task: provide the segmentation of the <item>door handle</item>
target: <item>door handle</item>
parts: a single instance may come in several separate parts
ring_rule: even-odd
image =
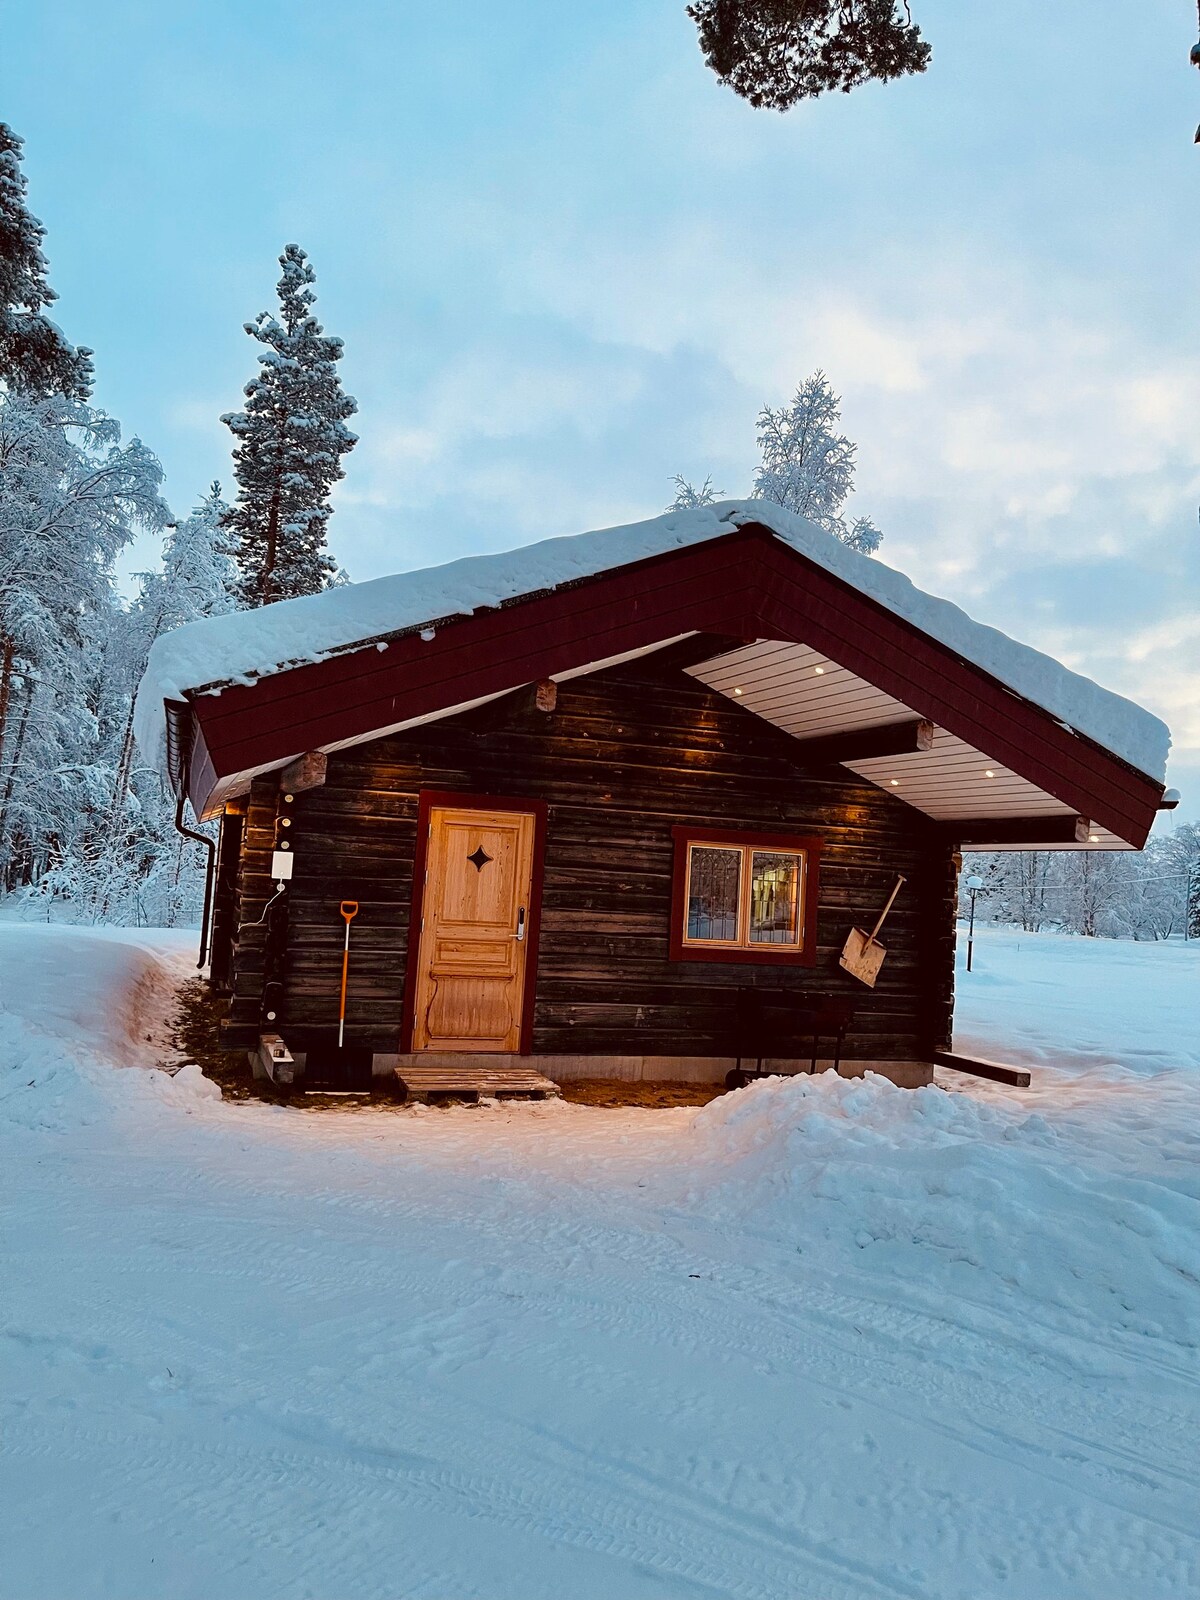
[[[519,942],[523,942],[525,937],[526,913],[526,909],[523,905],[518,908],[517,923],[517,928],[514,937]]]

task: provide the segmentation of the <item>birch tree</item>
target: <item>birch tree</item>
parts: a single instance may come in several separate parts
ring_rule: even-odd
[[[118,423],[100,411],[64,396],[37,399],[19,391],[0,396],[0,859],[11,887],[15,870],[27,883],[49,867],[52,858],[96,830],[107,810],[112,784],[105,772],[102,749],[110,701],[108,668],[113,630],[120,610],[113,577],[114,558],[140,529],[161,530],[170,518],[161,494],[162,468],[139,439],[122,445]]]
[[[759,414],[757,427],[761,461],[755,479],[753,497],[771,501],[805,517],[860,552],[869,554],[877,550],[883,536],[867,516],[847,521],[843,508],[854,487],[857,447],[840,429],[841,402],[820,368],[800,384],[790,404],[776,409],[765,405]]]

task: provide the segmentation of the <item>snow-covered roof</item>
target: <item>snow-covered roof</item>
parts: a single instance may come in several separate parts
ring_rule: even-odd
[[[165,762],[164,700],[182,700],[190,692],[241,683],[343,651],[359,643],[457,617],[722,536],[750,523],[765,526],[784,543],[1156,781],[1163,781],[1170,739],[1166,725],[1138,705],[1065,668],[1054,659],[970,618],[956,605],[926,593],[877,558],[861,555],[808,521],[768,501],[732,501],[668,514],[637,523],[552,539],[507,552],[469,557],[435,567],[397,574],[251,610],[199,620],[160,637],[153,646],[137,698],[134,732],[145,760],[160,766]]]

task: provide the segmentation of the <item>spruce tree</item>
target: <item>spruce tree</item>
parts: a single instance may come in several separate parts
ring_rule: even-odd
[[[41,313],[58,297],[47,281],[47,263],[41,248],[46,231],[26,204],[27,184],[20,165],[23,142],[6,123],[0,122],[0,378],[7,387],[39,396],[61,393],[73,399],[86,399],[92,386],[91,350],[71,347],[56,324]]]
[[[240,578],[237,592],[243,605],[252,607],[323,590],[337,572],[326,545],[330,489],[344,475],[339,459],[358,442],[344,423],[357,409],[354,399],[343,392],[336,365],[343,352],[342,340],[325,334],[313,313],[315,274],[303,250],[289,243],[280,259],[279,314],[263,313],[245,328],[265,349],[259,357],[261,372],[245,386],[245,409],[221,418],[235,435],[234,467],[239,497],[224,522],[233,538]]]

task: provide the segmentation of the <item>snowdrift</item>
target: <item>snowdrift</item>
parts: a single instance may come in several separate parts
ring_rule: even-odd
[[[989,1103],[933,1086],[908,1092],[875,1075],[850,1081],[827,1075],[769,1079],[713,1102],[698,1113],[692,1132],[700,1169],[725,1173],[709,1196],[693,1190],[692,1202],[717,1219],[769,1237],[829,1271],[895,1279],[932,1311],[967,1302],[1010,1308],[1016,1320],[1031,1318],[1076,1335],[1120,1330],[1194,1347],[1200,1343],[1200,1179],[1193,1165],[1171,1178],[1128,1159],[1138,1144],[1126,1145],[1117,1161],[1106,1150],[1108,1127],[1091,1130],[1076,1118],[1064,1124],[1008,1101]]]
[[[195,1067],[185,1067],[174,1075],[155,1069],[173,1054],[166,1023],[174,1011],[176,986],[187,973],[193,933],[156,930],[152,942],[130,929],[85,929],[66,926],[0,923],[0,1120],[11,1129],[62,1131],[94,1122],[118,1107],[158,1102],[184,1108],[198,1100],[220,1098],[220,1090]]]

